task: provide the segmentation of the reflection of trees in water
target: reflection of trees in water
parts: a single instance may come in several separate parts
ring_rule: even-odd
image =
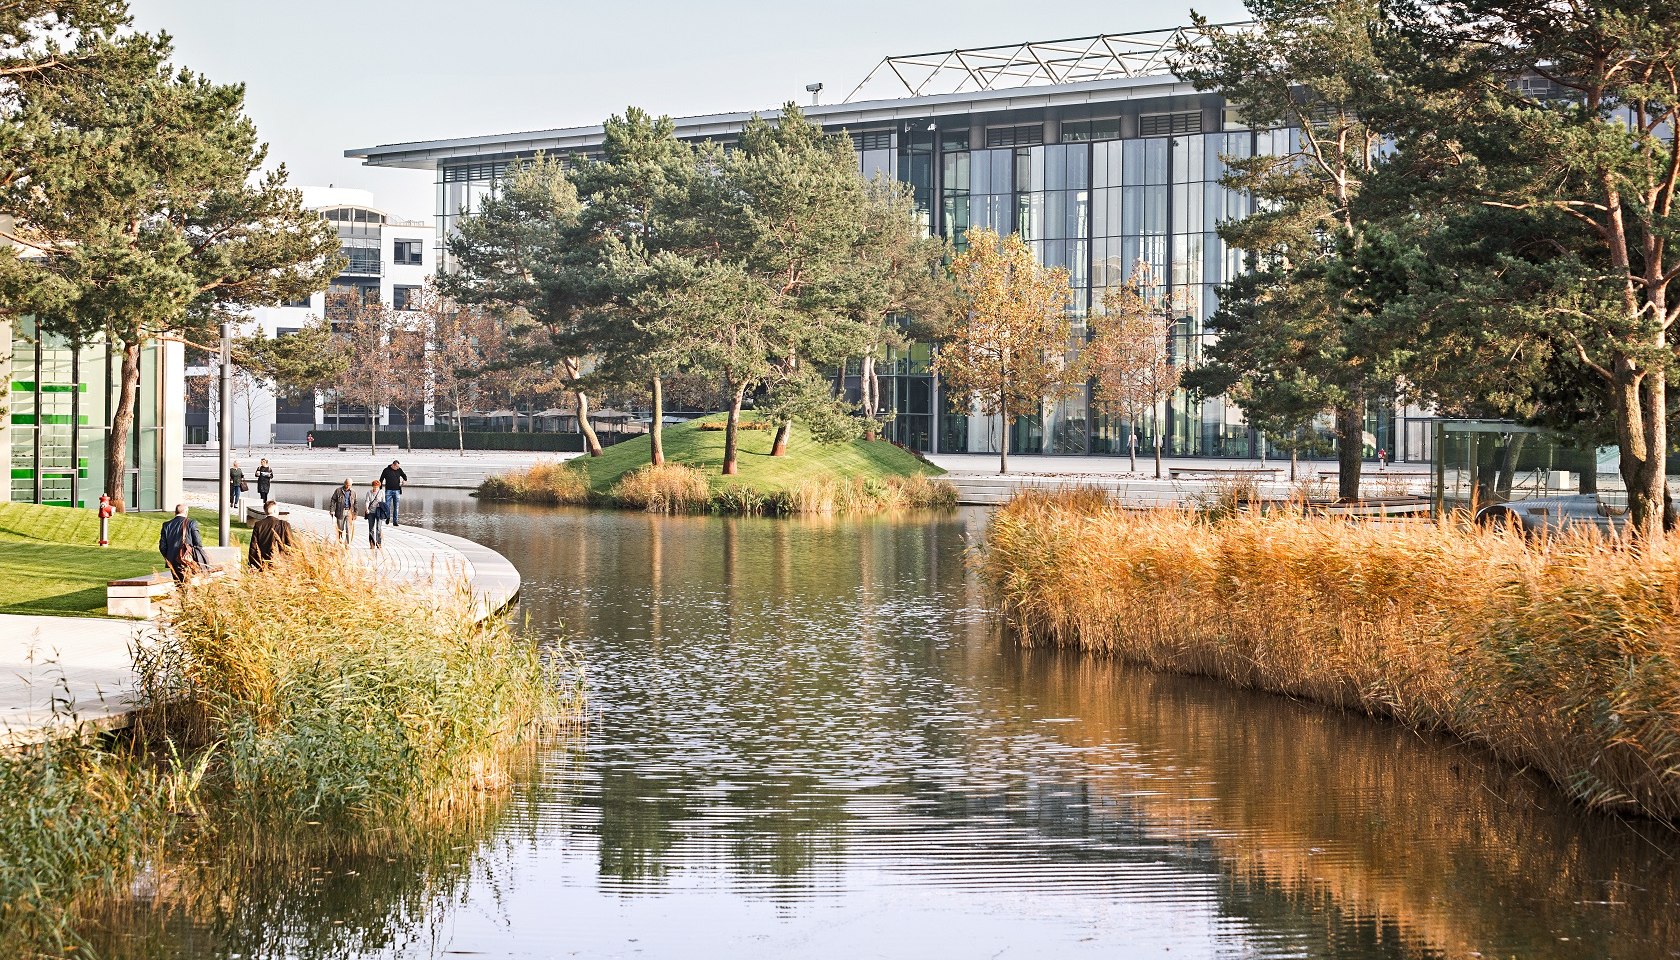
[[[1096,864],[1110,877],[1151,866],[1211,887],[1219,912],[1250,937],[1272,938],[1305,955],[1374,957],[1491,952],[1560,957],[1652,957],[1679,940],[1680,886],[1671,836],[1572,810],[1557,795],[1467,751],[1428,742],[1398,728],[1199,681],[1157,676],[1077,655],[1012,653],[973,611],[985,602],[961,555],[979,529],[973,515],[911,525],[879,520],[807,522],[520,511],[490,539],[526,572],[525,608],[535,622],[585,637],[591,671],[610,709],[591,734],[614,749],[591,760],[598,796],[578,787],[577,803],[597,805],[601,874],[622,883],[662,883],[673,872],[718,864],[744,894],[798,894],[844,860],[879,856],[931,883],[954,883],[1004,864],[1046,871]],[[853,806],[885,803],[897,819],[886,829]],[[962,830],[977,822],[1003,825],[1001,832]],[[1118,887],[1069,895],[1124,895]]]
[[[1117,797],[1158,836],[1210,840],[1234,893],[1260,891],[1323,912],[1330,908],[1403,930],[1411,940],[1456,956],[1474,949],[1556,957],[1659,956],[1680,938],[1680,845],[1653,824],[1633,824],[1572,808],[1556,791],[1471,750],[1425,740],[1396,726],[1192,679],[1162,676],[1080,656],[1022,653],[997,659],[997,672],[1052,715],[1078,718],[1053,728],[1059,740],[1077,746],[1125,743],[1142,757],[1170,759],[1174,767],[1093,764],[1087,775],[1094,795]],[[1253,917],[1253,905],[1226,902],[1231,915]]]
[[[470,889],[488,902],[498,901],[512,851],[536,845],[540,812],[562,801],[549,795],[533,775],[538,757],[533,749],[520,773],[520,783],[509,794],[488,799],[474,814],[443,828],[426,831],[393,822],[387,830],[350,834],[304,823],[222,827],[177,850],[163,852],[146,886],[131,900],[107,905],[85,932],[99,957],[124,958],[237,955],[247,958],[303,957],[326,960],[378,953],[434,955],[448,936],[447,916],[438,905],[463,898]]]

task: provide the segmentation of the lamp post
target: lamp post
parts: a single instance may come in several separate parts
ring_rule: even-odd
[[[219,392],[220,402],[218,436],[219,487],[218,500],[218,545],[224,547],[230,546],[230,492],[229,481],[231,450],[231,433],[232,417],[230,404],[232,375],[231,346],[231,328],[229,322],[223,321],[220,325],[221,340],[220,353],[220,373]]]

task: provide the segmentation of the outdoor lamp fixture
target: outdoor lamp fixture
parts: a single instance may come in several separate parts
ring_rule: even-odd
[[[823,83],[817,82],[805,85],[805,90],[812,95],[812,105],[818,105],[820,94],[824,87]]]

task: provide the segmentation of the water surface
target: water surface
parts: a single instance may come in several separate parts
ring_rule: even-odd
[[[520,610],[536,636],[569,638],[588,662],[591,719],[577,738],[550,745],[492,821],[464,833],[455,855],[350,872],[343,864],[242,883],[242,892],[265,905],[136,918],[123,943],[138,956],[801,957],[1396,957],[1655,958],[1680,956],[1680,839],[1652,826],[1573,810],[1548,788],[1463,749],[1371,720],[1075,655],[1019,652],[1002,637],[963,558],[983,532],[984,513],[844,522],[687,518],[481,505],[455,494],[406,493],[404,515],[483,542],[510,557],[525,578]]]

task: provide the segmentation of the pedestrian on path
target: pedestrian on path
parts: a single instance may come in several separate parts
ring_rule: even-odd
[[[164,523],[160,532],[159,551],[170,568],[174,580],[178,583],[184,582],[187,577],[210,565],[203,545],[198,524],[188,516],[187,506],[179,503],[175,508],[175,517]]]
[[[336,522],[338,539],[345,546],[349,546],[354,518],[357,511],[356,496],[350,479],[346,478],[340,487],[335,489],[330,500],[330,508]]]
[[[273,481],[274,473],[268,460],[264,457],[254,474],[257,484],[257,491],[259,495],[259,500],[266,506],[269,500],[271,485]]]
[[[372,483],[363,505],[363,510],[367,525],[370,550],[382,550],[382,525],[388,513],[380,481],[375,479]]]
[[[249,489],[243,472],[237,461],[231,464],[228,478],[229,482],[232,507],[236,512],[239,506],[241,493]]]
[[[398,460],[393,460],[391,464],[382,471],[379,480],[384,489],[384,494],[389,523],[394,527],[400,526],[399,513],[399,501],[403,484],[408,478]]]
[[[314,437],[312,431],[307,433],[306,434],[306,448],[312,451],[314,443]]]
[[[271,499],[264,502],[264,516],[252,525],[247,564],[253,569],[265,569],[282,553],[292,545],[292,529],[290,523],[277,515],[277,503]]]

